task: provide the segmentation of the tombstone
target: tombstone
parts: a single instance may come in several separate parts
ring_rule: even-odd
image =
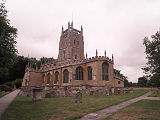
[[[59,97],[65,97],[66,95],[65,94],[65,90],[64,89],[60,89],[58,90],[59,94]]]
[[[70,90],[66,90],[65,92],[65,96],[68,97],[74,96],[74,95]]]
[[[96,90],[94,91],[93,92],[93,96],[97,98],[99,97],[99,92],[100,91]]]
[[[118,90],[116,86],[114,89],[114,94],[117,95],[118,94]]]
[[[64,89],[65,91],[69,89],[68,88],[67,86],[64,86]]]
[[[32,99],[34,103],[38,103],[42,101],[42,88],[38,87],[34,87],[36,88],[33,88],[33,98]]]
[[[75,103],[82,103],[82,93],[81,92],[77,92],[75,96]]]
[[[108,86],[107,89],[107,96],[112,96],[112,88]]]
[[[54,90],[50,92],[45,94],[45,98],[54,98],[58,97],[58,94],[56,90]]]
[[[156,96],[158,96],[160,91],[160,88],[157,88],[156,92]]]

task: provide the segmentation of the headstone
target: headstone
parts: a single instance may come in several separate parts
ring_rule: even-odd
[[[116,86],[114,89],[114,94],[117,95],[118,94],[118,90]]]
[[[75,103],[82,103],[82,93],[81,92],[77,92],[75,96]]]
[[[99,92],[100,91],[96,90],[94,91],[93,92],[93,96],[97,98],[99,97]]]
[[[33,98],[32,99],[34,103],[38,103],[42,101],[42,88],[38,87],[34,87],[36,88],[33,88]]]

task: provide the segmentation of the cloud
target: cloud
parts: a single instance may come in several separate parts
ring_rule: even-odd
[[[114,54],[115,62],[115,68],[120,69],[122,73],[128,76],[129,81],[136,82],[138,77],[141,77],[143,74],[141,68],[145,65],[146,61],[144,51],[144,46],[142,45],[142,41],[145,36],[149,36],[155,33],[159,29],[160,25],[160,13],[159,15],[160,7],[160,1],[158,0],[150,1],[152,0],[123,0],[119,1],[115,0],[54,0],[46,0],[48,1],[40,0],[11,0],[6,2],[6,6],[8,11],[8,17],[11,21],[11,25],[18,28],[17,48],[20,55],[28,56],[33,57],[39,58],[43,56],[48,57],[52,57],[57,58],[58,54],[58,48],[60,37],[62,24],[67,29],[67,22],[73,20],[75,28],[80,29],[80,26],[83,25],[84,31],[84,36],[85,52],[87,52],[89,57],[95,56],[95,52],[97,48],[99,55],[104,55],[104,51],[107,50],[107,56],[111,57],[112,54]]]

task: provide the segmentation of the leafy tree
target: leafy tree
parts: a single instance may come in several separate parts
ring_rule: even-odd
[[[147,85],[147,78],[143,76],[144,77],[139,77],[138,80],[138,86],[141,87],[146,87]]]
[[[144,68],[142,69],[146,72],[144,73],[150,74],[148,73],[154,74],[159,73],[160,75],[160,31],[157,32],[153,35],[151,37],[152,40],[148,40],[150,39],[147,37],[144,38],[143,43],[145,46],[145,52],[147,56],[146,58],[148,59],[147,66]]]
[[[9,81],[13,81],[17,79],[18,78],[23,78],[25,72],[25,68],[28,63],[29,59],[29,58],[22,56],[17,56],[16,60],[14,61],[14,65],[13,66],[9,71]]]
[[[151,77],[150,81],[150,85],[153,87],[160,87],[160,74],[155,74]]]
[[[16,54],[17,51],[15,47],[16,43],[15,39],[17,36],[17,29],[10,25],[10,21],[7,18],[7,10],[5,9],[5,5],[3,1],[1,4],[0,2],[0,84],[4,82],[7,78],[9,71],[9,70],[13,65]]]

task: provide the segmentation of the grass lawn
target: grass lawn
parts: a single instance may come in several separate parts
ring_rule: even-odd
[[[156,91],[154,90],[153,92],[149,97],[160,97],[160,91],[158,95],[159,96],[156,95]]]
[[[112,105],[114,105],[122,102],[139,96],[147,92],[149,90],[136,90],[131,93],[124,95],[116,95],[110,96],[102,95],[98,98],[96,98],[86,95],[88,94],[83,93],[83,97],[82,101],[83,102],[78,104],[74,103],[74,97],[58,98],[44,98],[42,103],[40,104],[35,104],[32,102],[32,98],[27,98],[19,96],[16,97],[16,98],[11,104],[4,114],[3,114],[1,119],[4,120],[65,120],[74,120],[79,118],[83,116],[88,113],[97,111]]]
[[[123,120],[160,120],[160,101],[156,100],[158,101],[152,100],[142,100],[140,101],[139,101],[135,103],[134,103],[128,107],[127,107],[120,111],[116,113],[111,116],[110,116],[103,120],[120,120],[118,119]]]
[[[9,93],[11,92],[7,92],[3,91],[1,92],[0,93],[0,98],[4,96]]]

